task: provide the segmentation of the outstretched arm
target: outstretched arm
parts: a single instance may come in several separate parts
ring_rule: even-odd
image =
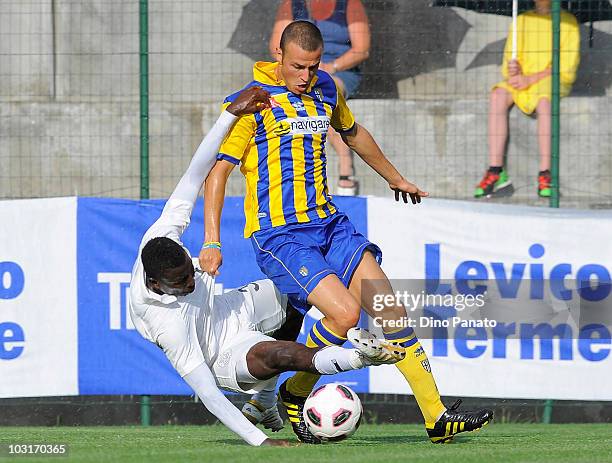
[[[177,199],[195,203],[202,184],[215,164],[219,149],[227,133],[239,116],[250,114],[268,107],[270,96],[268,92],[258,87],[250,87],[242,92],[225,110],[200,144],[196,151],[188,168],[169,199]]]
[[[222,263],[222,254],[216,243],[221,243],[220,226],[221,214],[224,203],[226,183],[229,176],[234,167],[246,161],[257,126],[255,116],[248,116],[240,119],[234,126],[221,146],[217,157],[218,161],[206,179],[204,203],[205,237],[205,244],[200,253],[199,260],[201,269],[213,277],[219,274],[218,270]]]
[[[190,373],[184,376],[184,379],[195,392],[201,400],[204,406],[212,413],[226,426],[249,444],[255,446],[265,445],[282,446],[289,446],[292,444],[283,440],[276,440],[268,439],[266,435],[252,424],[227,398],[218,388],[214,378],[207,364],[203,363]]]
[[[161,236],[167,236],[178,241],[189,224],[193,207],[202,184],[215,164],[218,151],[228,131],[240,116],[252,113],[270,107],[270,93],[258,87],[250,87],[240,93],[236,99],[225,110],[200,144],[195,153],[187,169],[166,204],[161,216],[149,229],[145,234],[141,243],[142,246],[151,238]]]
[[[169,200],[182,200],[194,204],[196,200],[203,182],[216,162],[216,155],[221,144],[228,131],[238,117],[226,109],[220,116],[212,128],[201,142],[194,155],[186,171],[177,185]]]
[[[429,194],[421,190],[415,185],[407,181],[397,170],[386,157],[370,133],[359,124],[355,123],[353,129],[348,132],[343,133],[342,137],[346,144],[352,149],[373,169],[388,182],[389,186],[395,193],[395,198],[398,202],[401,193],[404,203],[407,203],[407,198],[409,195],[413,204],[420,203],[422,197],[427,197]]]
[[[220,242],[220,228],[221,216],[224,203],[227,179],[236,165],[226,160],[219,160],[214,167],[206,181],[205,188],[205,207],[204,212],[205,234],[205,242]],[[207,249],[202,249],[199,256],[200,268],[211,276],[215,276],[219,273],[218,269],[222,264],[222,256],[221,249],[209,248]]]
[[[195,329],[187,326],[181,316],[173,311],[169,311],[164,315],[158,331],[155,335],[155,342],[162,350],[172,365],[195,392],[207,409],[217,417],[221,422],[251,445],[258,446],[266,442],[266,436],[242,415],[240,411],[229,401],[219,389],[212,372],[205,361],[201,346],[197,343]],[[195,344],[189,340],[196,340]]]
[[[388,160],[370,133],[364,128],[355,122],[354,116],[348,107],[341,91],[336,89],[337,103],[333,111],[330,122],[332,127],[340,133],[345,143],[352,149],[371,167],[388,182],[389,186],[395,193],[395,200],[399,201],[400,193],[405,204],[409,194],[413,204],[420,203],[421,197],[425,197],[429,194],[422,191],[415,185],[407,181]]]

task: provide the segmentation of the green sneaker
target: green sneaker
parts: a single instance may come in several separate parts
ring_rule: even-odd
[[[551,182],[551,174],[549,170],[539,172],[538,179],[538,195],[544,198],[548,198],[552,195]]]
[[[475,190],[474,195],[475,198],[479,198],[484,196],[488,196],[512,185],[512,184],[506,171],[502,170],[499,174],[487,170],[485,174]]]

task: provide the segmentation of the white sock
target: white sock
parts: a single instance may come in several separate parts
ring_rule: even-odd
[[[271,408],[276,405],[277,401],[275,388],[271,390],[263,390],[254,394],[251,399],[256,401],[260,403],[265,409]]]
[[[329,375],[338,373],[343,371],[347,371],[362,368],[364,364],[361,357],[355,349],[347,349],[337,346],[328,346],[318,351],[313,358],[313,364],[315,368],[320,374]]]

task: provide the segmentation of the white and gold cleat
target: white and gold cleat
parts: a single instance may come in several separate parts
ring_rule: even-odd
[[[253,424],[262,424],[265,429],[269,429],[273,432],[280,431],[284,426],[282,418],[281,418],[276,405],[266,410],[262,404],[255,400],[248,400],[243,406],[241,411],[246,418]]]
[[[347,334],[347,338],[359,353],[364,362],[364,366],[387,364],[394,364],[404,359],[406,355],[405,349],[397,343],[378,338],[365,329],[354,327],[349,330]]]

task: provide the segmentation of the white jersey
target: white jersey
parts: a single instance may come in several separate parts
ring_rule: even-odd
[[[250,291],[233,291],[220,295],[214,296],[214,278],[203,272],[196,272],[195,281],[195,291],[185,296],[158,295],[146,287],[144,271],[140,256],[143,247],[151,239],[157,237],[168,237],[182,246],[180,235],[189,222],[190,212],[190,203],[174,200],[168,202],[161,216],[145,234],[140,246],[139,257],[133,266],[129,310],[135,327],[143,337],[163,348],[174,368],[184,377],[204,361],[211,369],[223,345],[236,339],[240,332],[259,330],[258,318],[255,314],[254,302]],[[159,342],[162,335],[167,342]]]
[[[130,314],[135,327],[145,339],[164,347],[170,362],[183,377],[203,362],[210,366],[214,361],[227,327],[223,322],[224,317],[214,316],[214,279],[206,273],[197,273],[195,279],[196,287],[192,293],[184,296],[159,295],[147,288],[145,281],[145,273],[140,256],[143,247],[151,239],[157,237],[168,237],[182,246],[180,237],[190,221],[192,204],[181,200],[169,200],[161,216],[145,234],[141,242],[137,259],[133,267],[130,289]],[[159,342],[162,335],[168,342]],[[177,348],[169,348],[171,344],[176,344]]]
[[[225,305],[226,309],[215,310],[214,279],[205,274],[196,275],[196,288],[191,294],[184,296],[159,295],[148,289],[145,283],[145,274],[141,259],[141,251],[148,241],[156,237],[167,237],[182,245],[180,237],[189,224],[192,210],[202,183],[216,162],[216,155],[223,139],[237,118],[224,111],[217,122],[199,146],[188,168],[166,204],[160,217],[148,230],[141,241],[137,258],[133,268],[130,287],[129,312],[135,327],[142,336],[162,348],[173,366],[198,395],[204,404],[217,418],[251,445],[259,445],[266,440],[266,435],[247,420],[219,390],[210,365],[214,362],[224,339],[241,328],[240,314],[249,311],[246,303],[239,306]]]

